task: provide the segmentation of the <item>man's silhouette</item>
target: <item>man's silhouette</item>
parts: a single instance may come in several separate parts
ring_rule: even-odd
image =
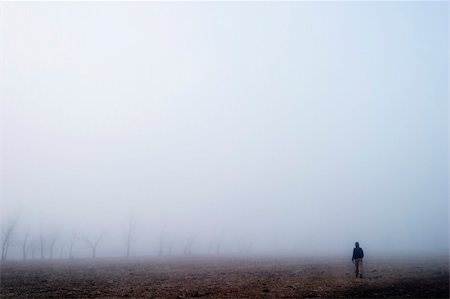
[[[355,244],[355,249],[354,247],[353,252],[352,261],[354,262],[355,266],[355,270],[356,278],[358,278],[358,275],[361,279],[362,277],[362,269],[364,253],[362,248],[359,247],[359,243],[357,241]]]

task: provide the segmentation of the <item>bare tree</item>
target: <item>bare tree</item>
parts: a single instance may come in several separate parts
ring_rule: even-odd
[[[62,259],[63,257],[63,251],[65,246],[64,245],[63,243],[60,248],[60,254],[59,258]]]
[[[184,251],[182,252],[186,255],[191,254],[192,250],[192,247],[194,243],[195,239],[195,235],[190,233],[186,239],[184,246]]]
[[[135,219],[132,215],[129,219],[127,227],[124,233],[124,240],[126,248],[126,256],[128,257],[130,256],[131,244],[134,239],[135,221]]]
[[[100,233],[97,237],[93,238],[90,238],[86,236],[85,235],[84,239],[87,244],[92,251],[92,257],[94,258],[96,257],[96,253],[98,245],[102,239],[104,234],[102,233]]]
[[[29,231],[28,229],[25,233],[24,237],[21,244],[22,250],[22,256],[23,260],[25,260],[27,259],[27,255],[30,248],[29,247],[29,241],[28,243],[29,235]]]
[[[40,255],[41,259],[44,259],[45,258],[44,253],[45,238],[42,230],[42,226],[39,233],[39,239],[40,251]]]
[[[212,253],[213,249],[215,246],[215,236],[211,236],[209,239],[207,253],[208,251],[208,255],[210,255]]]
[[[216,254],[219,255],[220,253],[221,248],[222,244],[223,238],[224,233],[223,230],[221,230],[219,236],[217,243],[216,250]]]
[[[161,257],[164,253],[164,246],[165,232],[165,228],[163,225],[163,229],[162,227],[159,240],[159,254]]]
[[[172,254],[175,243],[175,240],[173,239],[169,239],[168,244],[168,251],[167,253],[170,257]]]
[[[19,217],[18,216],[18,215],[8,219],[7,223],[3,226],[2,227],[1,231],[2,247],[2,251],[1,260],[6,260],[9,247],[12,245],[12,241],[13,235],[17,225]]]
[[[33,239],[30,244],[31,258],[31,259],[35,259],[37,251],[38,251],[38,246],[36,240]]]
[[[54,233],[50,235],[49,244],[49,258],[51,259],[53,258],[53,254],[55,246],[55,244],[59,237],[59,233],[58,232],[54,232]]]
[[[77,232],[74,230],[72,233],[69,244],[69,258],[72,259],[73,257],[73,250],[75,242],[78,238]]]
[[[165,255],[172,255],[173,249],[176,241],[173,235],[167,234],[165,228],[163,227],[160,234],[159,247],[159,254],[160,256]]]
[[[223,230],[220,230],[220,234],[219,232],[218,236],[214,235],[211,237],[208,246],[208,254],[212,254],[214,251],[216,255],[220,254],[220,251],[223,238]]]

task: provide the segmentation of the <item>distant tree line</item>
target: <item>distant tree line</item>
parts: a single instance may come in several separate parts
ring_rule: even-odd
[[[1,226],[2,261],[7,260],[8,256],[8,250],[12,247],[19,247],[22,260],[33,259],[51,259],[74,258],[74,247],[82,245],[91,252],[90,256],[95,259],[98,255],[98,250],[99,246],[105,238],[105,232],[100,232],[94,235],[86,235],[74,230],[72,232],[63,234],[61,231],[45,231],[41,225],[37,233],[32,234],[29,228],[18,231],[19,215],[7,219]],[[137,238],[136,231],[136,222],[134,217],[130,217],[123,231],[123,242],[124,256],[128,257],[131,256],[133,245]],[[175,242],[175,239],[170,237],[167,233],[166,229],[163,227],[160,234],[157,255],[172,255]],[[196,241],[196,235],[192,233],[180,240],[180,254],[188,255],[192,254],[194,245]],[[211,237],[207,247],[207,254],[219,254],[223,237],[223,230],[219,235]],[[250,248],[248,240],[244,247],[241,239],[238,243],[240,252]]]

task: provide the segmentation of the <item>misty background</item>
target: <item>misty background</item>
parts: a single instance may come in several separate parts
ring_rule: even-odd
[[[137,3],[0,3],[0,95],[1,99],[0,214],[2,226],[19,217],[7,258],[21,258],[20,244],[27,230],[34,245],[44,235],[46,257],[52,236],[56,236],[57,255],[67,256],[71,236],[78,236],[73,255],[78,258],[91,255],[86,240],[102,236],[97,256],[123,255],[125,232],[133,222],[132,255],[176,254],[263,254],[350,255],[354,242],[359,241],[366,254],[449,254],[448,203],[448,11],[447,2],[355,2],[215,3],[211,2]]]

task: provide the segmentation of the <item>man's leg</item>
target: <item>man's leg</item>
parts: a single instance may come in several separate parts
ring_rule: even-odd
[[[361,277],[361,275],[362,259],[358,258],[356,259],[355,260],[355,272],[356,278]]]
[[[362,276],[363,268],[363,260],[362,257],[359,261],[359,274],[360,278],[364,277]]]

